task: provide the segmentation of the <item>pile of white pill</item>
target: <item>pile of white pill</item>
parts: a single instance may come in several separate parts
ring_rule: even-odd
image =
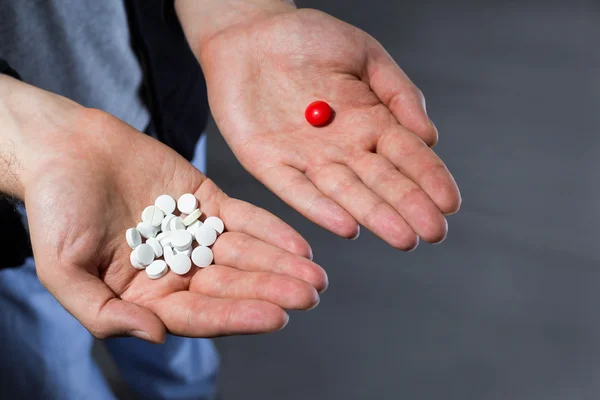
[[[131,228],[126,231],[126,242],[133,250],[130,255],[130,263],[137,269],[145,269],[148,277],[152,279],[157,279],[163,276],[170,270],[179,275],[183,275],[190,271],[192,263],[198,267],[203,268],[209,266],[213,261],[213,253],[210,248],[215,242],[217,238],[224,230],[224,224],[220,218],[213,216],[206,218],[203,223],[199,219],[202,215],[199,203],[193,194],[188,193],[181,196],[176,202],[173,197],[165,194],[158,197],[153,206],[146,207],[141,214],[142,221],[135,228]],[[175,214],[177,209],[180,213],[179,217]]]

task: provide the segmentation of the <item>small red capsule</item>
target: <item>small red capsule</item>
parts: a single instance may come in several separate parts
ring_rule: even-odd
[[[305,112],[305,117],[308,122],[315,127],[319,127],[327,124],[331,118],[332,110],[328,103],[321,101],[316,101],[308,105]]]

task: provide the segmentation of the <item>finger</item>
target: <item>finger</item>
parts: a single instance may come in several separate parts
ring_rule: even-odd
[[[222,299],[209,297],[198,293],[186,291],[179,291],[163,298],[149,306],[164,322],[170,332],[176,335],[191,337],[201,337],[205,338],[229,335],[266,333],[283,329],[289,320],[288,315],[279,307],[266,301],[247,299]]]
[[[418,245],[418,237],[410,226],[395,209],[365,186],[356,174],[345,165],[333,163],[321,168],[318,172],[308,176],[319,190],[345,208],[361,224],[394,247],[403,250],[412,250]]]
[[[303,237],[291,227],[276,216],[265,210],[244,201],[234,199],[230,199],[221,206],[221,213],[225,225],[230,232],[240,232],[254,237],[260,240],[287,251],[305,258],[312,259],[313,255],[311,247]]]
[[[438,140],[438,131],[427,115],[424,96],[384,48],[375,40],[370,48],[367,66],[367,78],[373,91],[392,113],[401,125],[413,132],[429,146],[434,147]]]
[[[315,288],[303,281],[289,276],[266,272],[255,272],[243,271],[230,267],[219,265],[211,265],[195,274],[190,283],[190,290],[215,298],[252,299],[266,301],[285,309],[305,310],[315,307],[319,301],[319,296]]]
[[[372,153],[368,153],[355,161],[351,167],[368,187],[401,214],[417,235],[429,242],[436,243],[441,241],[445,238],[447,231],[447,223],[440,211],[427,194],[412,181],[399,172],[389,161],[379,155]]]
[[[262,172],[260,179],[264,184],[284,201],[308,219],[342,237],[347,238],[355,238],[359,232],[359,228],[355,219],[337,203],[326,196],[315,187],[303,173],[292,167],[279,165]]]
[[[312,259],[313,255],[311,247],[301,235],[280,219],[265,210],[243,201],[230,198],[217,187],[211,180],[207,179],[200,186],[195,195],[200,199],[202,210],[207,216],[218,215],[222,219],[227,230],[242,232],[303,257]]]
[[[458,187],[453,177],[439,157],[410,132],[401,127],[385,134],[378,141],[376,152],[387,159],[405,176],[411,180],[427,194],[444,214],[453,214],[460,208],[461,198]]]
[[[159,343],[165,342],[166,330],[161,320],[151,311],[146,308],[120,299],[97,277],[93,275],[83,268],[74,265],[64,266],[56,262],[54,266],[43,261],[38,263],[38,276],[44,285],[64,307],[70,313],[94,336],[101,339],[110,337],[131,335],[150,342]],[[36,257],[38,261],[42,257]]]
[[[236,232],[225,232],[212,247],[215,263],[228,266],[246,271],[261,272],[271,272],[291,276],[306,282],[314,287],[319,293],[324,291],[328,285],[328,280],[326,272],[316,264],[306,259],[290,253],[248,235]]]

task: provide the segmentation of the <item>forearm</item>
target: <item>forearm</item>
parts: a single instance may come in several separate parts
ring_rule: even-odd
[[[296,8],[292,0],[175,0],[176,11],[187,38],[195,54],[199,58],[199,52],[203,45],[214,36],[226,29],[253,20],[295,10]]]
[[[53,140],[52,135],[60,131],[60,127],[65,125],[68,116],[72,115],[74,110],[84,108],[69,100],[19,81],[0,73],[0,192],[20,199],[24,199],[26,183],[34,176],[38,166],[47,155],[43,150],[46,142]]]

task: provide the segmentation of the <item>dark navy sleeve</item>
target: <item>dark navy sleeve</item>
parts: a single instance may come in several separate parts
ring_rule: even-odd
[[[16,79],[21,80],[21,78],[19,74],[15,70],[11,68],[7,61],[1,58],[0,59],[0,73],[8,75]]]
[[[19,214],[15,208],[16,202],[0,194],[0,226],[12,233],[6,236],[6,242],[2,245],[12,250],[6,253],[7,257],[0,258],[0,268],[16,267],[22,265],[25,261],[26,257],[32,256],[32,252],[29,238]],[[21,80],[20,75],[10,66],[6,60],[0,58],[0,74],[5,74],[17,79]]]
[[[183,36],[183,30],[176,14],[175,7],[175,0],[161,0],[162,6],[162,15],[163,19],[172,31],[178,34]]]

